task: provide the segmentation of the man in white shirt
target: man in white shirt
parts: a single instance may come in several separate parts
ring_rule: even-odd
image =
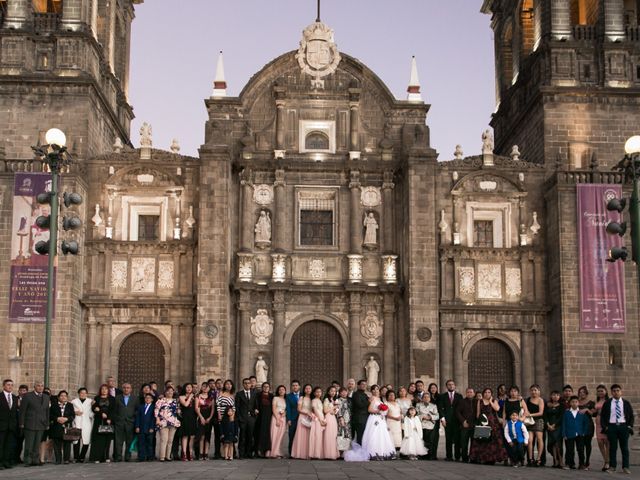
[[[622,398],[622,389],[620,385],[616,384],[611,386],[611,392],[612,398],[605,402],[601,411],[601,422],[602,432],[607,434],[610,446],[609,465],[609,472],[615,472],[617,465],[617,450],[619,445],[621,451],[623,472],[629,475],[629,450],[628,443],[629,435],[633,433],[634,419],[634,413],[630,402]]]

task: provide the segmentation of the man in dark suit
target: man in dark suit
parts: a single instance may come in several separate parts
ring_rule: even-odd
[[[295,432],[296,432],[299,413],[297,409],[298,403],[300,396],[300,384],[298,380],[293,380],[291,383],[291,391],[285,396],[286,408],[286,416],[288,428],[289,446],[289,453],[291,453]]]
[[[15,438],[15,446],[13,454],[13,464],[18,464],[22,463],[22,459],[21,459],[23,447],[24,439],[24,432],[19,428],[17,428],[17,432]],[[21,384],[18,388],[18,417],[19,419],[20,404],[24,396],[28,393],[29,389],[26,384]]]
[[[243,390],[238,391],[235,398],[236,414],[236,419],[240,430],[239,437],[239,454],[240,458],[252,458],[254,451],[254,432],[256,420],[258,414],[257,403],[257,392],[251,388],[251,382],[249,378],[244,378],[242,382],[243,384]]]
[[[12,467],[12,459],[13,447],[16,443],[16,436],[18,429],[18,397],[13,394],[13,381],[6,378],[3,382],[3,390],[0,399],[0,469],[7,469]]]
[[[139,404],[139,400],[137,396],[132,395],[132,387],[128,382],[122,385],[122,394],[117,395],[115,399],[115,409],[113,418],[115,434],[114,453],[114,461],[118,462],[122,460],[122,444],[124,443],[125,447],[124,454],[124,460],[128,462],[131,458],[130,447],[134,437],[134,426],[135,418]]]
[[[106,380],[106,383],[109,389],[109,395],[115,398],[119,395],[123,393],[121,389],[117,388],[115,378],[112,376],[108,376]]]
[[[440,395],[440,404],[439,406],[441,418],[441,422],[445,429],[446,445],[446,461],[452,461],[454,460],[459,461],[461,457],[460,438],[460,424],[455,414],[456,409],[459,403],[463,399],[462,395],[456,392],[456,386],[454,381],[450,379],[446,381],[446,392]]]
[[[622,463],[623,473],[629,474],[629,448],[628,444],[629,436],[633,434],[634,418],[634,413],[631,404],[626,400],[622,399],[622,389],[620,385],[615,384],[611,386],[611,392],[612,398],[606,401],[603,406],[601,412],[601,423],[602,433],[606,433],[610,444],[609,465],[609,472],[615,472],[617,465],[617,450],[619,445],[622,455]]]
[[[360,380],[357,385],[359,387],[352,397],[352,416],[351,420],[353,431],[353,435],[358,444],[362,445],[362,439],[369,414],[368,409],[369,403],[369,399],[366,393],[367,384],[366,380]]]
[[[156,421],[154,409],[154,396],[150,393],[146,393],[144,399],[144,404],[138,406],[135,419],[134,426],[138,439],[138,461],[150,461],[154,459],[153,440],[155,429]]]
[[[48,394],[44,393],[44,384],[40,381],[36,381],[34,385],[34,391],[27,393],[22,400],[20,404],[19,419],[19,427],[24,431],[24,462],[25,466],[34,466],[43,465],[39,459],[39,449],[43,433],[49,428],[50,398]]]
[[[469,462],[469,452],[470,440],[472,439],[475,425],[476,413],[476,406],[475,393],[474,388],[467,388],[465,398],[460,401],[457,406],[455,412],[456,417],[460,426],[460,445],[462,462]]]

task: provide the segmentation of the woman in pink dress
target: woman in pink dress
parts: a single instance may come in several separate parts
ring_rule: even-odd
[[[596,437],[599,449],[603,458],[603,464],[602,471],[607,471],[609,468],[609,441],[607,435],[602,433],[601,420],[601,411],[604,404],[608,399],[608,392],[606,386],[601,384],[597,386],[596,393],[596,404],[595,408],[596,412],[595,416],[596,422]]]
[[[332,386],[327,391],[323,404],[323,413],[324,411],[326,425],[324,433],[323,446],[325,459],[334,460],[340,458],[340,454],[337,443],[338,429],[338,425],[336,415],[338,409],[337,396],[337,392],[336,388]]]
[[[313,414],[309,440],[309,457],[313,459],[324,459],[324,451],[323,436],[326,425],[322,399],[323,391],[321,387],[315,387],[312,396],[311,407]]]
[[[285,414],[286,410],[286,404],[285,397],[287,388],[281,385],[276,388],[276,394],[272,402],[272,416],[270,429],[271,445],[271,449],[266,453],[266,457],[273,458],[283,458],[281,446],[287,427],[287,423]]]
[[[311,399],[312,387],[310,384],[306,384],[303,389],[303,394],[298,402],[298,408],[299,416],[296,429],[291,453],[291,457],[297,459],[309,459],[309,444],[310,430],[312,422]]]

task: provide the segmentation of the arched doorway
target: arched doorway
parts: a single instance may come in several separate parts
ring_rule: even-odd
[[[503,342],[499,340],[490,338],[486,338],[479,341],[473,345],[469,354],[469,386],[477,390],[481,390],[488,387],[495,391],[496,387],[501,384],[506,384],[508,387],[514,383],[514,361],[513,356],[508,346]]]
[[[327,322],[315,320],[303,323],[293,334],[290,347],[291,357],[290,370],[292,379],[299,380],[302,384],[307,383],[325,388],[330,385],[333,380],[343,382],[343,344],[341,336],[337,329]]]
[[[118,382],[121,384],[126,382],[131,384],[134,392],[138,391],[142,384],[153,381],[157,382],[161,386],[164,382],[164,375],[165,369],[164,362],[165,350],[160,340],[154,335],[144,332],[137,332],[128,336],[123,342],[119,350],[118,369]]]

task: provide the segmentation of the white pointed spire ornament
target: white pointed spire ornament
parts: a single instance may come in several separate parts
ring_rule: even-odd
[[[227,90],[226,92],[227,84],[225,79],[224,64],[223,57],[223,53],[224,52],[220,51],[217,63],[216,73],[214,81],[214,87],[212,97],[217,98],[227,97]]]
[[[420,85],[419,76],[418,78],[417,61],[414,55],[411,62],[411,75],[409,85],[407,90],[408,94],[407,100],[414,102],[422,102],[423,100],[420,91],[421,86]]]

